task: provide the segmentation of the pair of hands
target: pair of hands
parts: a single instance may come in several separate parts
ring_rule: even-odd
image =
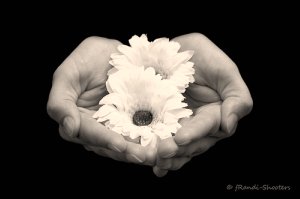
[[[173,40],[181,44],[181,51],[194,50],[194,55],[191,60],[195,65],[195,82],[191,84],[185,93],[186,101],[194,113],[190,118],[181,120],[182,127],[173,138],[166,139],[159,142],[157,149],[142,146],[125,140],[123,136],[111,131],[91,117],[99,107],[98,103],[107,93],[105,83],[107,79],[107,71],[112,67],[108,64],[111,53],[117,52],[118,41],[99,37],[91,37],[84,40],[57,69],[53,76],[53,82],[47,106],[48,114],[59,123],[59,130],[61,137],[68,141],[81,144],[88,150],[92,151],[99,155],[122,161],[153,166],[154,173],[160,177],[166,175],[169,170],[178,170],[193,157],[205,152],[219,140],[230,136],[234,133],[239,120],[251,111],[253,103],[250,93],[239,72],[232,60],[207,38],[199,33],[193,33],[174,38]]]

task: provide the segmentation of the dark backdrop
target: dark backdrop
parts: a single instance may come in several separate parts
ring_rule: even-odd
[[[13,126],[19,128],[17,140],[10,147],[9,185],[27,187],[23,192],[36,193],[38,189],[44,194],[90,194],[102,196],[103,192],[113,195],[122,193],[126,197],[135,194],[159,196],[164,193],[173,195],[182,194],[195,195],[205,192],[235,192],[226,190],[227,185],[284,185],[296,190],[296,148],[294,135],[298,133],[295,127],[297,117],[289,115],[288,111],[296,112],[296,103],[295,90],[291,88],[295,83],[291,69],[295,63],[291,62],[293,51],[287,46],[293,42],[290,37],[294,28],[290,14],[283,18],[279,11],[262,7],[250,8],[243,7],[238,10],[217,12],[214,7],[207,7],[209,12],[204,13],[206,7],[199,9],[190,4],[188,7],[172,9],[167,6],[160,9],[152,7],[148,10],[136,9],[132,8],[118,14],[113,14],[110,7],[103,7],[97,11],[90,11],[83,8],[66,12],[67,8],[53,10],[39,9],[31,13],[19,15],[19,24],[10,23],[16,30],[13,35],[22,52],[13,62],[21,61],[19,74],[29,83],[23,101],[18,103],[30,105],[19,109],[31,113],[23,115],[22,124]],[[149,167],[123,163],[103,158],[85,150],[82,146],[67,142],[59,137],[57,124],[49,118],[46,112],[46,103],[51,86],[52,74],[60,64],[76,47],[85,38],[92,35],[114,38],[126,43],[132,35],[146,33],[150,40],[164,36],[170,38],[192,32],[199,32],[204,34],[223,50],[238,65],[240,72],[251,92],[254,102],[254,107],[252,113],[241,120],[234,136],[219,142],[206,153],[195,158],[178,171],[170,172],[165,178],[156,178]]]

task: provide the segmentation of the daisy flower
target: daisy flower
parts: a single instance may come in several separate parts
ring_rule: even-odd
[[[181,126],[178,122],[180,118],[188,117],[192,114],[191,110],[185,108],[187,104],[182,102],[184,98],[182,94],[178,92],[177,88],[168,81],[162,81],[162,76],[156,73],[153,67],[149,67],[145,69],[141,67],[130,69],[122,70],[110,75],[106,83],[109,94],[102,98],[99,104],[102,105],[99,109],[93,116],[97,121],[102,123],[110,129],[131,139],[140,139],[140,143],[143,147],[149,145],[155,147],[158,137],[164,139],[172,136],[172,133],[176,133]]]
[[[119,53],[113,53],[111,56],[110,64],[115,67],[110,70],[108,74],[111,74],[119,70],[131,68],[142,67],[148,68],[149,67],[153,67],[156,73],[161,75],[163,79],[167,79],[171,81],[178,89],[182,94],[190,83],[194,83],[194,76],[195,71],[193,67],[193,62],[188,61],[193,55],[193,51],[186,51],[178,53],[181,45],[177,42],[171,41],[167,38],[161,38],[157,39],[152,42],[149,42],[147,36],[144,34],[139,37],[135,35],[129,40],[130,46],[124,45],[117,46]]]

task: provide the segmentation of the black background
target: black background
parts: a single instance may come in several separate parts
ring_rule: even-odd
[[[8,51],[12,52],[14,59],[10,59],[17,68],[18,72],[13,71],[14,76],[21,76],[20,80],[25,79],[26,85],[20,82],[21,88],[18,92],[14,91],[19,97],[22,92],[22,100],[18,99],[16,110],[22,117],[20,123],[11,125],[17,133],[13,135],[13,142],[6,148],[9,153],[8,157],[7,184],[13,187],[23,187],[21,193],[39,194],[38,189],[43,195],[67,193],[69,196],[78,194],[100,196],[107,193],[113,196],[118,194],[143,196],[178,195],[192,195],[207,192],[216,193],[220,192],[231,193],[235,190],[226,190],[227,184],[260,185],[281,185],[290,186],[294,192],[297,187],[295,181],[298,174],[296,160],[296,117],[291,115],[289,111],[297,113],[297,98],[293,86],[297,84],[292,70],[296,65],[291,47],[295,45],[292,37],[295,28],[293,12],[284,7],[242,6],[238,9],[224,9],[213,6],[203,7],[192,4],[182,7],[143,5],[136,9],[130,6],[121,12],[117,11],[110,5],[97,7],[92,5],[75,9],[65,7],[45,5],[31,11],[19,13],[16,21],[8,22],[9,28],[15,30],[9,35],[13,37],[14,45],[9,45]],[[149,167],[119,162],[98,156],[85,150],[82,146],[66,142],[59,137],[57,124],[49,118],[46,112],[46,103],[51,86],[52,74],[59,65],[76,47],[84,39],[89,36],[99,36],[117,39],[124,43],[134,34],[140,35],[145,32],[151,40],[160,37],[173,37],[192,32],[199,32],[204,34],[223,50],[238,66],[241,74],[249,88],[254,101],[253,112],[240,121],[235,135],[218,143],[206,153],[194,159],[178,171],[170,172],[165,178],[156,178]]]

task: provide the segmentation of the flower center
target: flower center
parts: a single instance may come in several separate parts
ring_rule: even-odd
[[[137,111],[133,116],[133,123],[138,126],[145,126],[149,125],[152,121],[153,120],[153,116],[151,112],[147,111],[140,110],[142,111]]]

